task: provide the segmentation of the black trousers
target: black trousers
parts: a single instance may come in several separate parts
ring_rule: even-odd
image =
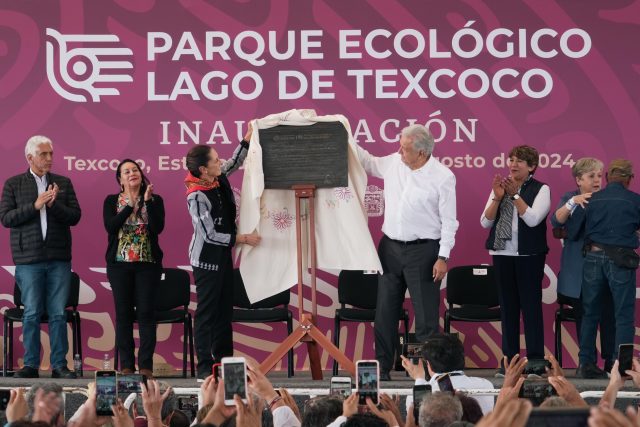
[[[496,277],[499,289],[502,330],[502,353],[510,359],[520,352],[520,313],[522,313],[526,346],[526,356],[530,359],[542,359],[544,355],[544,337],[542,303],[542,284],[546,255],[541,254],[526,256],[509,256],[493,255],[493,261]]]
[[[429,336],[438,331],[439,319],[440,289],[440,282],[433,283],[433,267],[438,255],[439,247],[439,242],[435,240],[413,245],[402,244],[383,236],[380,242],[378,250],[384,274],[379,276],[375,323],[375,350],[376,358],[379,362],[381,372],[388,372],[393,366],[394,362],[393,357],[398,341],[398,325],[407,287],[414,309],[416,338],[418,342],[425,342]]]
[[[198,376],[210,375],[214,359],[218,364],[222,358],[233,355],[233,340],[231,323],[233,311],[233,266],[230,250],[218,264],[218,271],[206,270],[193,266],[193,273],[196,286],[197,300],[197,307],[195,313],[194,335],[198,362],[197,366]]]
[[[140,345],[138,356],[138,364],[140,369],[153,369],[153,358],[156,342],[155,296],[162,271],[162,266],[155,263],[139,262],[119,262],[107,265],[107,275],[111,286],[114,299],[116,318],[116,345],[118,349],[121,369],[130,369],[135,370],[135,358],[134,354],[135,346],[133,335],[133,324],[136,317],[139,325]]]

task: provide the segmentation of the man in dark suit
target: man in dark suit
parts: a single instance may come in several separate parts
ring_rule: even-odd
[[[16,266],[15,273],[16,281],[20,289],[24,306],[23,326],[24,366],[14,374],[17,378],[39,378],[40,354],[40,321],[43,314],[48,315],[50,345],[51,349],[50,359],[53,378],[75,378],[76,374],[68,369],[66,358],[68,346],[66,318],[64,309],[68,298],[71,269],[71,237],[70,226],[76,225],[80,221],[81,211],[71,181],[66,177],[50,173],[53,159],[53,149],[51,140],[43,136],[33,136],[26,142],[25,155],[30,167],[27,172],[10,178],[5,182],[0,203],[0,220],[5,227],[10,228],[10,238],[13,260]]]

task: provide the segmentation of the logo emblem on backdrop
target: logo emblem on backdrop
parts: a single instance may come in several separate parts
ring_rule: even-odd
[[[375,185],[371,185],[366,187],[364,202],[365,208],[367,212],[368,217],[379,217],[383,215],[385,206],[384,201],[384,194],[383,189]]]
[[[46,58],[47,76],[52,87],[61,96],[68,100],[76,102],[99,102],[102,95],[120,95],[118,87],[123,83],[133,81],[129,71],[134,67],[130,59],[133,55],[131,49],[121,46],[119,36],[108,34],[76,34],[64,35],[53,29],[47,27],[46,32],[49,39],[46,43]]]

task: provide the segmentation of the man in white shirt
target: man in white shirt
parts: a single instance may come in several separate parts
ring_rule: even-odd
[[[493,390],[495,386],[488,380],[483,378],[466,376],[464,372],[465,363],[464,348],[462,343],[455,335],[445,334],[432,335],[423,346],[421,363],[417,365],[402,355],[403,365],[409,374],[415,381],[415,385],[430,384],[433,392],[440,390],[437,379],[444,374],[449,374],[453,386],[456,391],[463,391],[473,389],[482,389]],[[485,415],[493,410],[494,404],[494,396],[472,396],[479,404]],[[407,410],[413,403],[413,396],[408,396],[406,402]],[[425,373],[422,361],[427,369]],[[426,374],[430,375],[428,379],[426,379]]]
[[[358,157],[367,173],[384,180],[385,215],[382,230],[384,235],[380,242],[378,250],[384,273],[379,280],[375,326],[376,357],[380,364],[380,380],[390,380],[389,372],[393,365],[394,350],[397,342],[397,326],[406,290],[409,289],[416,320],[416,337],[419,342],[425,342],[429,336],[438,331],[440,292],[439,285],[447,271],[447,260],[454,245],[457,228],[456,212],[455,175],[432,156],[434,138],[423,125],[413,125],[402,129],[399,152],[383,157],[375,157],[358,146]]]

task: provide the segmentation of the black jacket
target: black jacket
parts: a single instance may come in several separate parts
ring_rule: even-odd
[[[118,235],[121,228],[133,211],[133,207],[127,206],[117,213],[117,201],[119,194],[115,194],[106,196],[103,206],[103,219],[105,228],[108,234],[108,245],[105,257],[107,264],[111,264],[116,263],[116,254],[118,246]],[[163,254],[158,242],[158,235],[163,231],[165,222],[165,214],[163,201],[160,196],[154,194],[152,199],[145,203],[148,214],[148,220],[147,229],[151,245],[151,250],[154,261],[161,265]]]
[[[48,261],[70,261],[72,240],[70,228],[78,223],[81,217],[81,210],[72,184],[69,178],[51,173],[47,174],[47,185],[57,184],[59,188],[57,198],[51,207],[46,207],[47,219],[47,230],[46,239],[42,239],[42,231],[39,211],[35,209],[34,204],[38,196],[38,191],[35,179],[29,170],[27,172],[10,178],[5,182],[0,203],[0,220],[5,227],[10,228],[10,240],[13,260],[16,265],[29,264]]]
[[[518,215],[518,255],[547,254],[549,250],[546,239],[546,218],[534,227],[529,227]],[[535,199],[543,185],[545,184],[530,177],[522,186],[519,193],[523,200],[531,207]],[[494,244],[496,229],[501,212],[499,209],[485,244],[485,248],[491,250]]]

